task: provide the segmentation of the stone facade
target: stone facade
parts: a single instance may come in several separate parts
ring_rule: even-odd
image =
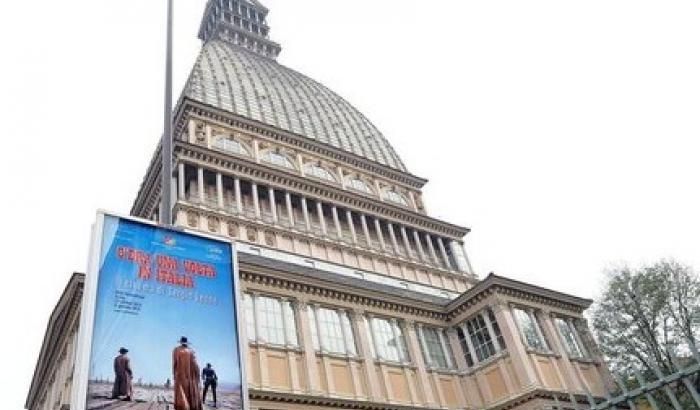
[[[326,87],[273,61],[282,47],[268,39],[267,10],[256,1],[209,0],[199,36],[206,42],[177,107],[174,120],[174,224],[234,240],[240,249],[240,270],[249,343],[246,347],[248,383],[252,409],[261,409],[543,409],[557,402],[584,401],[586,390],[601,397],[610,377],[582,315],[591,301],[490,274],[480,281],[472,270],[463,242],[469,230],[428,215],[421,191],[427,181],[408,172],[388,142],[364,116]],[[83,277],[75,274],[52,316],[25,408],[32,410],[68,409]],[[160,152],[157,148],[131,211],[135,217],[158,220],[160,198]],[[260,311],[262,305],[275,305],[284,317],[278,335],[262,329]],[[325,327],[335,319],[335,335]]]

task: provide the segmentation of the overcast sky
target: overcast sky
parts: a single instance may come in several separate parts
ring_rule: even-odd
[[[278,61],[319,80],[352,102],[377,125],[397,150],[412,173],[429,179],[424,195],[431,215],[474,229],[467,237],[468,251],[479,276],[495,273],[587,297],[596,297],[605,267],[623,261],[635,264],[671,256],[700,269],[699,115],[700,109],[700,4],[696,1],[559,1],[266,0],[272,37],[285,48]],[[163,60],[165,1],[34,0],[1,2],[0,9],[0,114],[2,129],[0,252],[2,256],[2,352],[10,359],[0,377],[4,408],[21,409],[49,315],[71,272],[85,270],[90,226],[97,208],[128,213],[162,129]],[[178,94],[201,45],[196,35],[205,0],[176,0],[175,86]]]

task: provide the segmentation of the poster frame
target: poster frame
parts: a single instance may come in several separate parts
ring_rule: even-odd
[[[226,244],[231,247],[231,270],[233,289],[233,299],[236,316],[236,325],[241,383],[241,410],[250,410],[247,377],[247,345],[246,326],[241,324],[244,323],[242,299],[237,249],[235,241],[226,237],[175,226],[166,226],[150,220],[131,216],[127,216],[99,209],[96,214],[96,221],[92,226],[86,275],[84,285],[75,358],[73,381],[71,392],[71,410],[86,410],[90,359],[91,358],[97,295],[105,218],[112,217],[161,229],[211,240]]]

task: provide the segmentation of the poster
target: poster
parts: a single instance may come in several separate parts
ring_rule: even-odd
[[[193,410],[214,408],[231,410],[244,408],[243,397],[245,391],[238,320],[237,297],[237,280],[234,248],[230,242],[176,230],[165,229],[145,222],[103,214],[99,218],[93,245],[91,266],[86,286],[84,308],[87,312],[83,334],[83,348],[88,348],[84,356],[82,390],[78,390],[86,409],[143,409]]]

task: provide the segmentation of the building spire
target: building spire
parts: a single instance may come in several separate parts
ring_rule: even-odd
[[[266,21],[268,9],[256,0],[208,0],[200,27],[199,38],[206,42],[213,39],[221,40],[245,48],[268,58],[275,59],[281,51],[281,45],[269,39],[269,27]]]

